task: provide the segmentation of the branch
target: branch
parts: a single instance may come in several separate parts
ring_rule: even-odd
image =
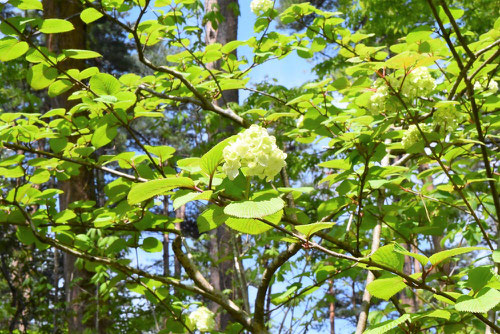
[[[235,319],[243,325],[246,329],[252,330],[253,328],[250,317],[231,300],[220,291],[216,289],[208,282],[188,256],[182,251],[182,238],[177,235],[172,244],[172,248],[176,257],[185,270],[188,275],[200,289],[209,293],[213,296],[212,300],[223,307]]]
[[[40,150],[36,150],[25,146],[4,142],[2,142],[1,145],[10,149],[15,150],[21,150],[27,152],[61,160],[77,164],[90,168],[101,170],[108,173],[130,180],[134,181],[145,182],[149,181],[149,180],[136,176],[131,175],[124,173],[93,163],[81,160],[77,160],[58,155],[50,152]]]
[[[194,104],[201,107],[206,110],[212,111],[221,116],[230,120],[239,125],[243,127],[247,128],[251,125],[247,121],[240,116],[235,113],[232,109],[225,109],[212,103],[208,100],[204,99],[204,100],[197,99],[190,97],[184,97],[171,95],[158,92],[150,88],[143,85],[141,85],[137,88],[140,90],[146,91],[157,97],[174,101],[185,103],[189,103]]]
[[[295,243],[289,245],[286,251],[282,252],[273,261],[265,270],[263,274],[261,282],[259,285],[255,301],[254,324],[264,329],[264,318],[265,298],[272,278],[277,269],[278,269],[301,249],[301,245],[299,243]]]

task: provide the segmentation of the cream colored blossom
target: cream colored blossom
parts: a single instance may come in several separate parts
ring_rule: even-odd
[[[277,147],[275,137],[269,135],[266,129],[257,125],[253,125],[238,135],[237,139],[223,149],[223,158],[225,162],[223,169],[227,176],[232,180],[237,177],[239,168],[243,167],[247,167],[246,176],[257,176],[262,179],[266,178],[269,182],[275,177],[286,164],[285,159],[287,155]]]
[[[196,329],[202,332],[209,332],[215,329],[215,324],[214,313],[205,307],[200,307],[189,315],[187,319],[186,324],[191,331]]]
[[[408,129],[405,132],[402,139],[402,145],[404,149],[407,149],[412,146],[418,142],[422,140],[421,134],[416,125],[410,125]]]
[[[433,123],[434,127],[439,126],[439,134],[445,135],[452,132],[457,128],[460,123],[462,116],[456,109],[452,103],[447,103],[442,105],[437,108],[433,115]]]
[[[377,79],[374,84],[375,91],[370,97],[370,102],[368,108],[371,111],[375,113],[379,113],[385,110],[386,102],[389,95],[389,88],[386,83],[383,79]]]
[[[431,76],[427,67],[419,67],[410,71],[404,81],[402,89],[402,94],[409,98],[415,98],[425,96],[427,95],[435,89],[436,85],[434,78]]]
[[[272,8],[273,8],[273,1],[271,0],[252,0],[250,4],[251,11],[256,15],[260,15],[265,12]]]
[[[498,83],[494,80],[483,79],[481,80],[477,80],[474,85],[474,90],[479,91],[482,93],[496,93],[498,90]]]

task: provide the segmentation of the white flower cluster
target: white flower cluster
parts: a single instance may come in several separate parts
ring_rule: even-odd
[[[256,15],[259,15],[267,11],[272,8],[273,8],[273,1],[271,0],[252,0],[250,4],[251,11]]]
[[[419,67],[412,70],[407,76],[403,84],[402,90],[402,94],[409,98],[414,98],[427,95],[435,89],[436,85],[434,78],[431,76],[427,67]]]
[[[444,105],[437,108],[433,115],[433,126],[439,126],[439,132],[441,135],[445,135],[454,131],[458,126],[461,120],[461,116],[459,112],[455,108],[453,104],[449,103]]]
[[[215,324],[214,313],[205,307],[200,307],[189,315],[186,322],[187,327],[191,330],[197,329],[201,332],[209,332],[215,329]]]
[[[404,149],[407,149],[415,144],[421,140],[421,135],[416,125],[410,125],[408,129],[405,132],[402,139],[402,145]]]
[[[494,80],[482,79],[484,80],[477,80],[474,85],[474,90],[479,91],[482,93],[496,93],[498,90],[498,83]]]
[[[385,109],[386,100],[389,95],[389,87],[383,79],[377,79],[374,84],[375,91],[370,97],[370,103],[368,108],[375,113],[379,113]]]
[[[265,178],[270,182],[274,177],[286,165],[285,160],[287,155],[277,147],[275,137],[269,135],[266,129],[257,125],[253,125],[238,135],[237,140],[225,147],[223,151],[223,158],[225,162],[223,169],[227,176],[232,180],[237,177],[239,168],[243,167],[247,167],[246,176],[257,176],[262,179]]]

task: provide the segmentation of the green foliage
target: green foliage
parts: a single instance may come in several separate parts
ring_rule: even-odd
[[[36,287],[27,278],[34,276],[43,297],[43,315],[69,306],[53,296],[59,281],[41,283],[43,275],[19,268],[23,281],[8,272],[14,263],[29,263],[31,271],[52,270],[58,266],[47,255],[56,248],[79,258],[75,265],[89,272],[90,289],[100,302],[88,307],[87,321],[96,314],[117,317],[112,332],[175,330],[182,333],[192,303],[217,303],[220,314],[232,314],[229,326],[219,332],[261,332],[266,322],[277,314],[270,304],[283,309],[283,329],[325,328],[325,316],[334,306],[336,317],[353,322],[360,309],[360,287],[373,295],[367,333],[422,332],[433,328],[438,332],[482,332],[493,315],[500,299],[496,239],[498,228],[498,131],[498,44],[500,21],[483,9],[471,11],[472,1],[421,1],[399,2],[375,0],[300,3],[284,0],[281,9],[258,12],[251,38],[205,45],[203,25],[222,26],[231,7],[205,12],[197,1],[154,1],[158,16],[149,15],[151,4],[145,1],[108,1],[84,3],[76,17],[41,19],[42,2],[31,0],[11,0],[0,15],[0,76],[3,85],[0,89],[0,223],[7,228],[2,233],[2,249],[16,248],[34,256],[33,263],[16,254],[2,255],[1,306],[0,322],[22,313],[10,304],[22,286]],[[313,63],[318,78],[297,87],[286,87],[271,79],[254,83],[255,69],[269,62],[299,73],[288,61],[294,54]],[[86,46],[58,50],[49,44],[51,34],[75,32],[76,20],[83,21],[90,35]],[[261,126],[229,151],[224,149],[235,139],[234,135],[255,124]],[[53,324],[31,321],[28,330],[54,332]],[[250,178],[278,166],[275,178]],[[373,271],[376,279],[364,287],[367,270]],[[229,97],[236,90],[249,92],[239,100]],[[106,42],[106,32],[116,35],[116,46]],[[274,321],[269,321],[270,332],[278,330]],[[266,153],[281,152],[279,160]],[[145,256],[153,265],[140,263]],[[140,66],[129,66],[133,57]],[[258,291],[248,294],[249,285]]]

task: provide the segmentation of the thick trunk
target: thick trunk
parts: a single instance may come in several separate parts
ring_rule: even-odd
[[[85,314],[93,305],[94,284],[90,284],[91,273],[76,266],[76,258],[68,254],[63,255],[66,301],[66,314],[68,325],[68,332],[73,333],[82,333],[86,330],[95,331],[95,320],[93,316],[83,318]],[[75,29],[69,32],[47,36],[47,46],[50,51],[58,53],[65,49],[86,49],[85,24],[79,19],[79,14],[83,9],[80,1],[74,0],[69,1],[63,0],[43,0],[44,18],[54,18],[67,19],[74,25]],[[65,209],[71,202],[94,199],[93,175],[87,168],[81,168],[78,175],[67,181],[62,182],[60,186],[64,193],[60,198],[60,210]],[[50,100],[50,108],[64,108],[68,109],[73,106],[72,102],[67,100],[70,91]],[[74,68],[80,70],[84,69],[85,63],[81,60],[67,59],[60,64],[60,69],[65,70]],[[76,230],[72,232],[79,233],[85,232]]]
[[[231,259],[235,256],[232,253],[233,246],[229,243],[232,237],[230,231],[222,225],[218,228],[211,232],[210,249],[210,256],[218,265],[212,265],[210,272],[210,283],[217,289],[221,291],[228,290],[234,290],[231,273],[233,266]],[[210,21],[206,25],[206,44],[219,43],[223,45],[229,42],[237,39],[237,34],[239,9],[237,0],[205,0],[205,9],[207,12],[218,11],[225,19],[218,23],[218,27],[214,27]],[[209,307],[216,315],[217,330],[224,330],[232,318],[229,314],[220,312],[218,305],[213,302]],[[224,91],[221,99],[217,100],[217,104],[223,106],[227,103],[238,103],[238,90]],[[216,70],[220,69],[220,61],[206,65],[211,70]],[[232,126],[227,130],[232,131]],[[242,286],[241,289],[248,289]],[[226,259],[221,262],[220,259]]]

